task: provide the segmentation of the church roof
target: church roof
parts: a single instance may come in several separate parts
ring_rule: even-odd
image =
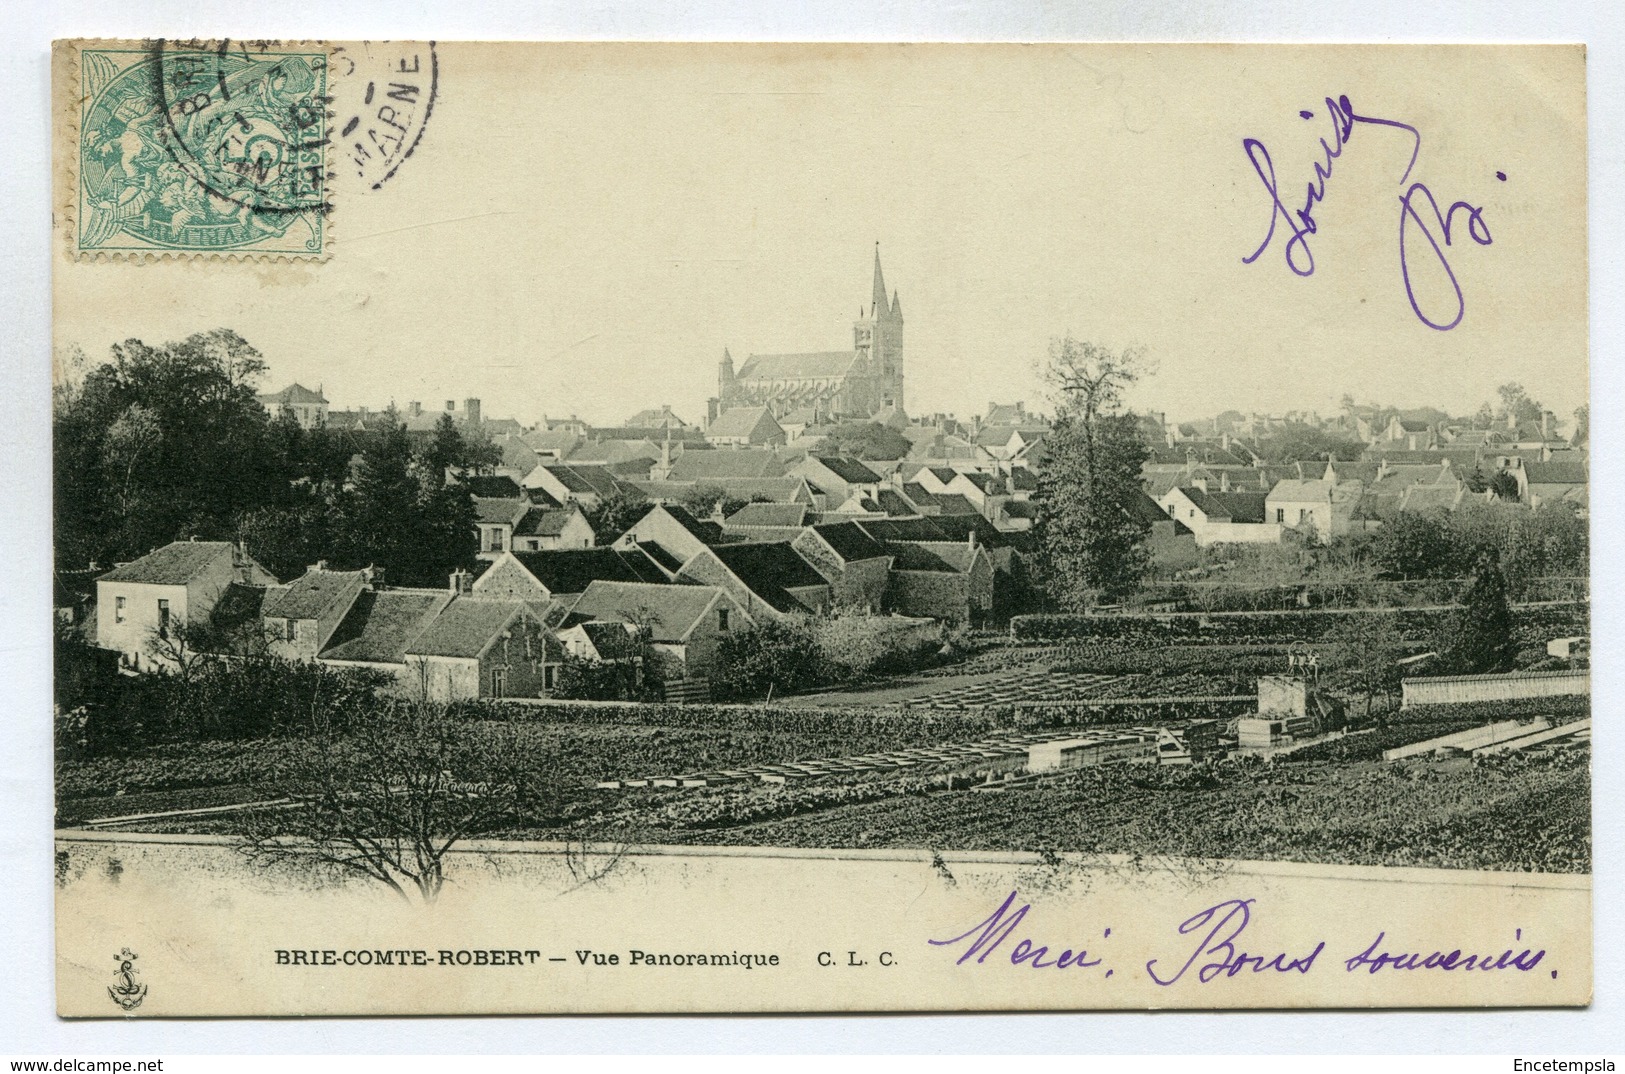
[[[848,371],[856,359],[856,351],[846,351],[751,355],[737,373],[737,380],[760,379],[809,379],[841,376]]]

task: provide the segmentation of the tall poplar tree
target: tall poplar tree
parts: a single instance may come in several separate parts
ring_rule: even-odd
[[[1118,353],[1067,337],[1053,341],[1044,372],[1060,414],[1045,441],[1046,460],[1035,497],[1039,509],[1035,525],[1043,582],[1054,599],[1067,607],[1086,607],[1099,598],[1116,599],[1136,588],[1150,561],[1144,545],[1150,525],[1139,508],[1142,466],[1149,456],[1133,415],[1122,411],[1122,393],[1148,369],[1143,351],[1132,349]]]

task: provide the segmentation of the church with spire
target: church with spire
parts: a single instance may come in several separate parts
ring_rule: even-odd
[[[732,354],[725,349],[719,368],[717,396],[712,400],[712,417],[730,409],[766,407],[776,419],[790,419],[804,424],[894,417],[904,414],[904,357],[903,316],[899,294],[887,290],[876,244],[871,299],[854,321],[852,346],[849,350],[778,354],[750,354],[736,369]]]

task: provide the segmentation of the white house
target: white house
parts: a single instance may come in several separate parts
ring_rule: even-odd
[[[138,670],[169,663],[162,652],[176,625],[195,626],[206,622],[216,602],[232,582],[261,586],[276,584],[276,579],[240,547],[229,542],[182,541],[163,546],[138,559],[119,566],[97,579],[97,646],[119,652],[122,665]]]

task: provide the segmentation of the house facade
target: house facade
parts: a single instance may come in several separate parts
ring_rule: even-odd
[[[164,652],[177,642],[176,626],[196,627],[207,622],[216,603],[232,583],[260,586],[275,584],[276,579],[240,547],[229,542],[175,541],[99,576],[96,581],[97,602],[96,645],[118,653],[121,664],[136,671],[172,665],[174,660]]]

